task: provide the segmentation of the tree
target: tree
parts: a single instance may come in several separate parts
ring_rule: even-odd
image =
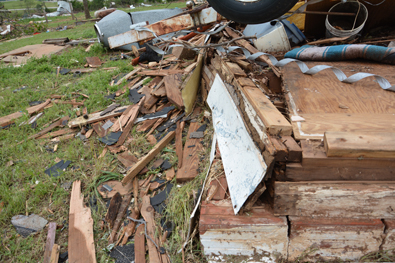
[[[90,13],[88,7],[88,0],[83,0],[83,1],[85,16],[86,19],[90,19],[91,18]]]

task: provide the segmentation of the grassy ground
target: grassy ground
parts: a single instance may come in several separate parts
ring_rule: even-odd
[[[23,9],[28,8],[28,7],[32,9],[36,7],[38,3],[39,4],[41,4],[43,2],[35,1],[28,5],[30,6],[26,6],[26,3],[23,1],[3,1],[5,2],[0,2],[0,5],[4,5],[4,8],[7,9]],[[45,2],[45,5],[48,7],[56,7],[58,6],[56,2]]]
[[[64,116],[76,117],[75,110],[69,105],[57,104],[45,110],[44,116],[37,121],[37,128],[34,129],[28,125],[18,125],[28,119],[27,114],[16,121],[16,125],[4,130],[0,130],[0,208],[0,227],[1,231],[0,262],[41,262],[44,251],[47,229],[23,239],[11,224],[11,217],[16,215],[37,214],[61,226],[56,233],[56,243],[61,246],[61,253],[67,251],[69,198],[71,189],[64,189],[61,184],[82,179],[85,200],[88,205],[90,199],[97,199],[97,204],[92,207],[96,252],[98,262],[113,262],[106,251],[109,230],[100,228],[106,212],[105,200],[100,199],[95,190],[99,182],[112,178],[121,179],[125,170],[118,162],[115,155],[109,152],[102,158],[97,158],[105,147],[94,136],[85,143],[78,139],[74,139],[60,143],[56,152],[47,151],[54,146],[49,139],[28,141],[18,145],[17,143],[36,133],[47,123]],[[66,95],[70,99],[72,92],[80,92],[90,96],[85,102],[89,113],[105,108],[113,102],[103,97],[119,89],[109,85],[113,77],[121,73],[128,73],[133,69],[128,60],[110,61],[110,57],[117,56],[121,52],[112,52],[96,44],[89,53],[85,53],[85,47],[80,46],[68,49],[59,55],[30,60],[24,67],[15,68],[0,64],[0,111],[2,116],[26,109],[31,101],[45,100],[52,94]],[[168,202],[169,211],[165,216],[176,223],[177,227],[168,242],[167,247],[173,262],[182,262],[181,254],[176,253],[185,239],[194,197],[204,178],[207,161],[202,161],[201,173],[195,180],[180,187],[174,187]],[[86,23],[65,31],[45,33],[12,41],[0,42],[0,54],[27,45],[41,43],[43,39],[50,38],[67,37],[74,39],[95,37],[92,23]],[[75,78],[71,75],[60,75],[56,77],[55,68],[59,66],[69,68],[82,68],[86,62],[85,57],[97,56],[105,62],[104,67],[118,67],[115,71],[98,71]],[[147,143],[143,134],[132,130],[133,140],[128,147],[137,157],[141,157],[153,147]],[[69,169],[57,178],[50,177],[44,173],[45,169],[55,164],[57,158],[72,161],[72,166],[79,167],[74,170]],[[174,146],[170,145],[161,153],[162,158],[169,159],[172,164],[177,161]],[[195,262],[202,262],[199,247],[190,246],[187,258]],[[67,24],[72,25],[71,17],[54,18],[50,27]],[[125,95],[115,99],[124,106],[130,103]],[[28,86],[23,90],[12,92],[23,86]],[[209,146],[209,135],[204,145]],[[77,14],[78,19],[82,19],[83,14]]]

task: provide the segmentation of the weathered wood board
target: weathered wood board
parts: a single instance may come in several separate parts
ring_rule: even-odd
[[[244,86],[243,89],[247,97],[257,112],[259,116],[265,125],[267,130],[270,135],[292,135],[292,126],[278,110],[273,104],[265,95],[261,90],[255,87]]]
[[[312,76],[303,74],[295,63],[291,63],[282,68],[283,74],[284,87],[288,104],[290,115],[299,116],[305,119],[304,121],[293,121],[294,134],[296,139],[312,139],[317,138],[322,139],[325,131],[364,132],[393,132],[395,125],[395,92],[388,91],[384,90],[375,82],[374,78],[367,78],[353,84],[348,84],[340,82],[336,77],[331,70],[326,70]],[[305,62],[310,68],[316,65],[323,64],[333,66],[342,70],[348,77],[358,72],[366,72],[380,75],[384,77],[391,83],[395,83],[395,76],[393,73],[395,66],[373,63],[359,61],[358,63],[350,62]]]
[[[292,181],[312,181],[327,180],[331,181],[344,180],[375,181],[391,181],[395,180],[395,163],[393,159],[375,158],[355,158],[327,157],[325,151],[323,143],[321,141],[309,140],[301,140],[301,145],[303,152],[303,158],[302,163],[287,163],[286,167],[285,180]]]
[[[254,207],[248,214],[234,215],[231,202],[229,201],[219,201],[203,202],[201,208],[199,225],[200,239],[204,253],[207,256],[214,254],[237,255],[251,255],[263,253],[275,254],[286,257],[287,253],[288,239],[287,235],[288,231],[287,221],[285,217],[275,217],[269,209],[262,207]]]
[[[395,247],[395,220],[387,219],[383,220],[383,221],[385,225],[385,231],[384,233],[385,235],[381,249],[384,250],[394,249]]]
[[[362,218],[382,218],[395,219],[395,211],[393,208],[395,201],[395,183],[389,182],[344,181],[339,182],[315,181],[309,182],[275,182],[274,187],[274,215],[304,216],[327,217]]]
[[[93,234],[93,220],[91,216],[91,209],[84,206],[83,197],[81,190],[81,181],[74,181],[70,201],[69,226],[68,249],[69,258],[69,262],[77,262],[96,263],[95,247]]]
[[[379,158],[395,158],[395,133],[384,133],[377,131],[378,132],[366,133],[333,132],[326,132],[324,136],[324,144],[327,156],[330,157],[354,157],[358,158],[362,157]]]
[[[358,261],[364,255],[370,252],[378,251],[382,242],[382,236],[384,229],[384,225],[380,219],[361,219],[339,218],[322,218],[316,219],[309,217],[289,217],[290,223],[290,234],[288,252],[288,261],[295,262],[298,257],[303,257],[303,262],[321,262],[338,259],[345,261]]]
[[[196,131],[200,127],[199,123],[195,122],[196,123],[191,123],[189,129],[182,156],[182,165],[178,171],[176,176],[177,182],[184,182],[193,180],[199,173],[198,170],[200,162],[199,159],[199,154],[203,148],[201,141],[203,139],[191,139],[190,137],[191,133]],[[182,143],[181,146],[182,148]]]

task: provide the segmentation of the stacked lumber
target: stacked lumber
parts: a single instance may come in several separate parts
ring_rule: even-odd
[[[262,156],[269,167],[263,188],[257,189],[236,218],[229,210],[230,196],[219,194],[221,182],[218,178],[205,189],[205,202],[201,211],[200,228],[201,241],[206,255],[221,253],[236,254],[241,247],[246,255],[251,255],[264,244],[275,244],[279,237],[279,232],[275,235],[267,234],[274,239],[259,241],[259,245],[251,247],[237,237],[225,238],[236,229],[259,232],[273,230],[273,226],[260,225],[254,219],[257,209],[266,209],[268,220],[288,217],[288,234],[282,237],[287,247],[283,257],[292,261],[302,257],[308,261],[327,260],[357,260],[368,252],[377,251],[383,247],[394,246],[392,232],[392,222],[395,218],[392,206],[395,200],[394,147],[393,119],[394,111],[392,105],[395,93],[386,91],[369,81],[344,86],[330,72],[312,77],[301,74],[296,65],[291,64],[280,70],[274,66],[267,70],[254,61],[246,60],[243,52],[227,54],[216,51],[211,53],[210,62],[202,66],[202,95],[208,94],[217,74],[222,79],[240,114],[251,137],[262,152]],[[375,73],[391,79],[390,67],[363,62]],[[358,66],[348,62],[331,63],[346,72],[358,72]],[[237,33],[228,27],[222,34],[221,41],[225,42],[238,37]],[[251,44],[242,39],[235,42],[253,53],[257,52]],[[229,250],[221,251],[220,241],[226,240]],[[273,255],[283,250],[273,247],[265,250]],[[243,216],[249,211],[253,215],[247,223]],[[385,98],[389,100],[372,101],[372,98]],[[364,97],[358,92],[364,92]]]

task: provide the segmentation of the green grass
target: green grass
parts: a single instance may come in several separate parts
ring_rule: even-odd
[[[35,9],[37,5],[37,4],[41,4],[43,2],[36,1],[32,2],[28,7],[24,1],[2,1],[0,4],[5,6],[3,7],[6,9],[24,9],[30,7],[31,9]],[[47,7],[56,7],[58,6],[56,2],[44,2]],[[55,9],[54,11],[56,11]]]
[[[115,262],[106,253],[108,230],[101,230],[101,221],[106,212],[105,201],[98,197],[96,189],[99,183],[109,179],[120,179],[120,173],[126,172],[117,160],[116,155],[109,152],[101,159],[97,158],[105,147],[93,136],[86,142],[75,139],[59,143],[58,149],[54,154],[46,150],[55,146],[49,139],[27,141],[18,145],[17,143],[38,132],[44,124],[52,122],[56,118],[69,115],[71,119],[77,116],[71,105],[56,104],[44,111],[45,115],[37,121],[37,130],[27,125],[18,125],[29,119],[27,114],[16,121],[16,125],[6,130],[0,130],[0,203],[5,204],[0,214],[0,227],[2,234],[0,249],[0,262],[39,262],[44,252],[47,228],[26,238],[19,236],[10,222],[12,216],[20,214],[37,214],[60,225],[68,226],[69,201],[71,189],[66,190],[61,187],[62,183],[83,180],[83,193],[87,204],[91,197],[97,198],[97,211],[92,208],[92,216],[94,223],[94,237],[98,262]],[[80,92],[90,96],[84,103],[90,113],[106,108],[113,101],[105,100],[104,96],[121,88],[108,85],[113,77],[121,73],[128,73],[133,69],[127,61],[109,61],[110,57],[119,54],[119,51],[113,51],[102,48],[99,44],[95,44],[89,53],[85,53],[85,47],[79,46],[68,49],[61,54],[30,60],[25,66],[14,68],[0,63],[0,111],[3,116],[19,111],[25,111],[31,101],[47,99],[51,94],[66,95],[67,99],[73,98],[72,92]],[[27,45],[42,43],[45,38],[67,37],[74,39],[95,37],[92,23],[86,23],[65,31],[45,33],[12,41],[0,41],[0,54]],[[176,218],[187,219],[192,208],[193,198],[192,191],[196,192],[204,177],[203,172],[194,181],[179,188],[174,186],[168,206],[173,207],[176,202],[184,201],[183,210],[174,210],[168,217],[178,223],[182,222]],[[118,67],[115,71],[98,71],[75,78],[70,74],[56,76],[55,71],[57,66],[69,68],[83,68],[87,56],[97,56],[106,63],[102,67]],[[134,139],[128,147],[130,151],[138,157],[142,157],[153,147],[146,141],[144,133],[136,132],[134,128],[131,134]],[[79,167],[76,171],[67,170],[60,177],[54,178],[45,175],[44,170],[56,163],[55,158],[72,161],[72,165]],[[180,254],[175,253],[181,246],[183,240],[176,234],[170,238],[167,246],[173,262],[181,262]],[[158,158],[168,159],[173,165],[177,163],[174,145],[169,144],[148,166],[148,168]],[[62,231],[57,229],[55,242],[61,246],[60,252],[67,252],[68,232],[67,227]],[[53,19],[53,25],[72,22],[71,17]],[[128,105],[127,93],[115,99],[123,105]],[[176,227],[184,235],[188,226],[186,221]],[[29,87],[14,94],[13,90],[27,85]],[[192,258],[198,258],[199,253],[195,251]],[[5,165],[10,161],[14,162],[12,166]],[[158,175],[159,170],[149,172]],[[77,14],[80,20],[84,14]]]
[[[43,254],[46,236],[46,230],[24,239],[20,237],[10,223],[11,217],[18,214],[37,214],[60,225],[68,222],[68,210],[70,190],[64,190],[60,185],[65,182],[79,179],[83,181],[84,187],[83,191],[86,197],[96,196],[90,187],[104,175],[102,171],[117,171],[119,164],[111,162],[115,159],[114,154],[107,154],[104,158],[98,159],[94,157],[100,154],[104,147],[94,137],[85,144],[78,139],[74,139],[60,143],[57,151],[53,153],[47,152],[46,147],[53,147],[49,140],[31,140],[19,145],[17,143],[38,132],[40,127],[56,118],[68,115],[72,118],[76,117],[75,112],[70,105],[55,104],[54,106],[45,110],[44,116],[37,121],[37,129],[33,129],[29,126],[23,125],[19,127],[20,123],[27,120],[27,115],[16,121],[16,125],[7,130],[0,130],[0,202],[4,202],[4,207],[0,214],[0,226],[2,230],[2,244],[0,248],[0,262],[39,262]],[[0,100],[1,104],[0,108],[1,116],[25,109],[30,101],[47,99],[51,94],[65,95],[71,98],[71,92],[78,91],[91,96],[85,103],[90,113],[107,107],[112,102],[103,98],[110,91],[115,91],[109,84],[113,76],[121,72],[130,72],[132,68],[127,61],[109,61],[104,66],[115,66],[120,69],[113,71],[99,71],[83,75],[79,78],[75,78],[71,75],[61,75],[57,78],[54,69],[58,66],[72,68],[81,68],[86,62],[84,57],[97,55],[105,62],[111,54],[97,44],[90,53],[86,53],[83,46],[70,49],[58,56],[54,55],[50,58],[32,59],[25,66],[18,68],[1,66],[0,71]],[[104,201],[98,201],[98,211],[93,211],[95,238],[99,262],[105,262],[108,258],[107,254],[102,250],[106,245],[106,241],[101,239],[105,233],[99,230],[99,224],[105,210]],[[72,165],[79,166],[77,171],[67,171],[61,176],[57,178],[50,178],[43,171],[54,164],[57,157],[63,159],[72,161]],[[56,242],[61,246],[61,252],[67,251],[67,228],[63,231],[58,230]],[[15,93],[11,92],[25,84],[27,88]],[[125,96],[116,100],[123,104],[127,103]],[[25,45],[17,42],[30,40],[14,41],[14,46]],[[15,162],[13,166],[5,166],[11,160]],[[83,25],[80,35],[86,30]]]

